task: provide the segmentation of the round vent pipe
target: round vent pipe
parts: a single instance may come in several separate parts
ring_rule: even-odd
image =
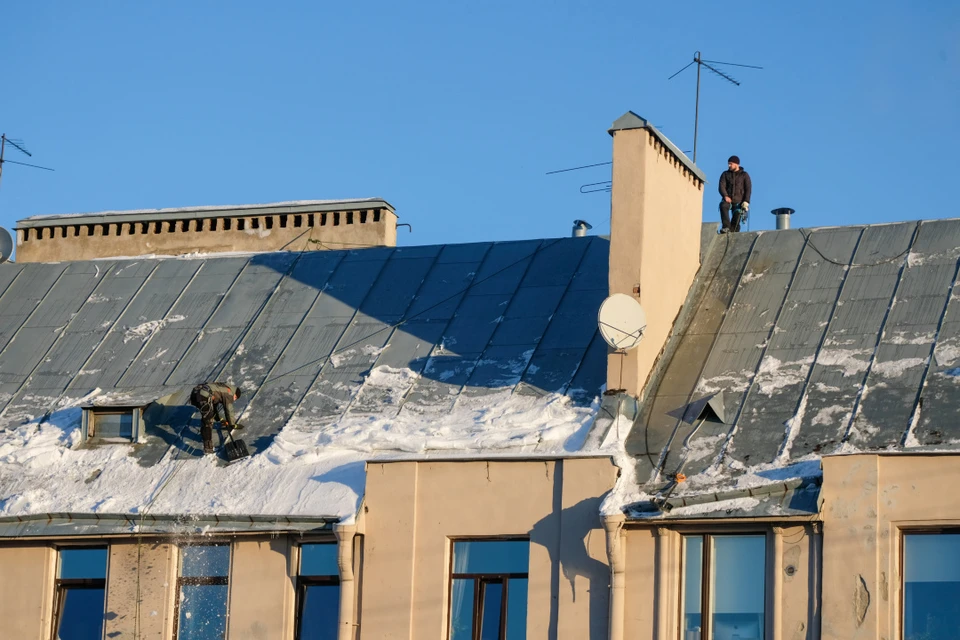
[[[582,237],[586,236],[588,230],[592,229],[592,225],[587,222],[583,220],[576,220],[573,222],[572,237]]]
[[[789,208],[778,208],[771,211],[772,214],[776,216],[776,230],[790,229],[790,217],[796,210]]]

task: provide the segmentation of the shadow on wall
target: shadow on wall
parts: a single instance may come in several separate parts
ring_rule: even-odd
[[[589,634],[585,640],[607,640],[608,629],[610,569],[608,564],[591,556],[587,546],[591,536],[598,536],[604,540],[604,532],[600,518],[600,506],[605,496],[587,498],[570,507],[562,508],[563,473],[562,464],[555,467],[561,471],[554,476],[554,504],[550,514],[536,523],[530,531],[530,542],[545,547],[550,555],[551,565],[551,606],[547,639],[553,640],[559,638],[559,607],[561,590],[569,590],[573,604],[584,598],[588,598]]]

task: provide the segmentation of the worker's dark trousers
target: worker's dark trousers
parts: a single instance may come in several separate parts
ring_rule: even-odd
[[[738,207],[741,203],[728,203],[722,200],[719,205],[721,217],[722,227],[731,231],[740,232],[740,217],[738,214],[735,221],[731,221],[730,211],[732,207]]]

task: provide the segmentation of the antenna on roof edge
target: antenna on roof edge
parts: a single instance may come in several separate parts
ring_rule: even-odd
[[[723,65],[762,70],[760,66],[709,60],[703,60],[701,56],[701,52],[697,50],[692,61],[669,77],[669,81],[684,71],[692,65],[697,63],[697,77],[695,107],[695,122],[693,148],[693,162],[696,163],[697,153],[698,122],[699,110],[699,97],[700,89],[701,67],[705,67],[709,70],[723,79],[739,87],[741,83],[729,75],[717,69],[713,65]]]
[[[38,165],[22,162],[10,160],[4,158],[5,148],[7,144],[29,157],[32,157],[32,153],[27,150],[22,140],[14,140],[8,137],[4,134],[0,134],[0,180],[2,180],[3,163],[7,162],[18,165],[51,171],[55,169]]]

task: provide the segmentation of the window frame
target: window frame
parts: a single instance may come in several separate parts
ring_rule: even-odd
[[[110,552],[109,545],[99,544],[95,545],[83,544],[66,544],[55,546],[56,560],[56,574],[54,586],[54,600],[52,614],[52,625],[51,638],[57,638],[63,613],[64,592],[68,589],[91,589],[102,588],[104,592],[104,610],[101,615],[105,613],[107,582]],[[75,550],[78,549],[102,549],[106,551],[106,565],[104,569],[104,578],[72,578],[64,579],[60,578],[61,568],[61,551],[66,550]],[[101,625],[101,631],[105,630],[102,620]]]
[[[339,572],[339,564],[337,575],[305,575],[301,574],[302,560],[302,547],[308,545],[328,545],[336,547],[339,553],[339,541],[319,540],[302,540],[296,546],[297,551],[296,564],[297,568],[295,616],[294,625],[294,640],[299,640],[301,635],[301,625],[303,617],[303,609],[306,599],[306,589],[311,586],[335,586],[340,587],[341,582]],[[340,623],[338,605],[337,620],[337,628]],[[338,596],[342,598],[342,591],[338,591]]]
[[[771,601],[769,589],[772,584],[769,531],[765,530],[749,529],[712,530],[693,529],[677,531],[681,539],[679,565],[679,588],[677,624],[677,638],[684,638],[686,571],[686,557],[684,537],[700,537],[702,541],[701,578],[701,595],[700,599],[701,617],[701,640],[712,639],[712,587],[713,576],[711,570],[713,551],[713,539],[734,536],[752,536],[764,539],[764,618],[761,630],[761,640],[769,640],[767,631],[772,611],[768,608],[780,606],[779,603]]]
[[[226,625],[229,623],[230,607],[229,581],[232,571],[233,551],[233,541],[225,539],[216,539],[199,542],[188,542],[177,545],[178,554],[177,575],[173,621],[173,640],[178,640],[180,615],[180,606],[182,598],[182,586],[227,586],[228,588],[225,610]],[[207,546],[226,546],[229,552],[228,559],[227,576],[210,577],[182,576],[183,549],[187,547],[204,547]],[[227,625],[224,631],[224,638],[228,637],[229,630]]]
[[[144,427],[143,422],[143,407],[139,406],[83,406],[81,429],[82,441],[94,444],[138,444],[142,439]],[[97,435],[96,422],[97,417],[103,415],[132,415],[131,437],[110,437],[102,438]]]
[[[524,542],[530,544],[530,537],[520,536],[509,536],[505,537],[465,537],[449,538],[450,550],[448,572],[447,615],[446,636],[447,640],[452,638],[453,595],[454,579],[473,579],[473,587],[472,628],[471,636],[472,640],[480,640],[481,625],[476,624],[483,614],[483,598],[485,594],[485,585],[500,583],[502,588],[501,603],[499,638],[505,638],[507,625],[507,610],[510,579],[525,579],[529,581],[529,555],[527,572],[521,573],[458,573],[454,571],[455,561],[454,552],[455,544],[461,542]]]

